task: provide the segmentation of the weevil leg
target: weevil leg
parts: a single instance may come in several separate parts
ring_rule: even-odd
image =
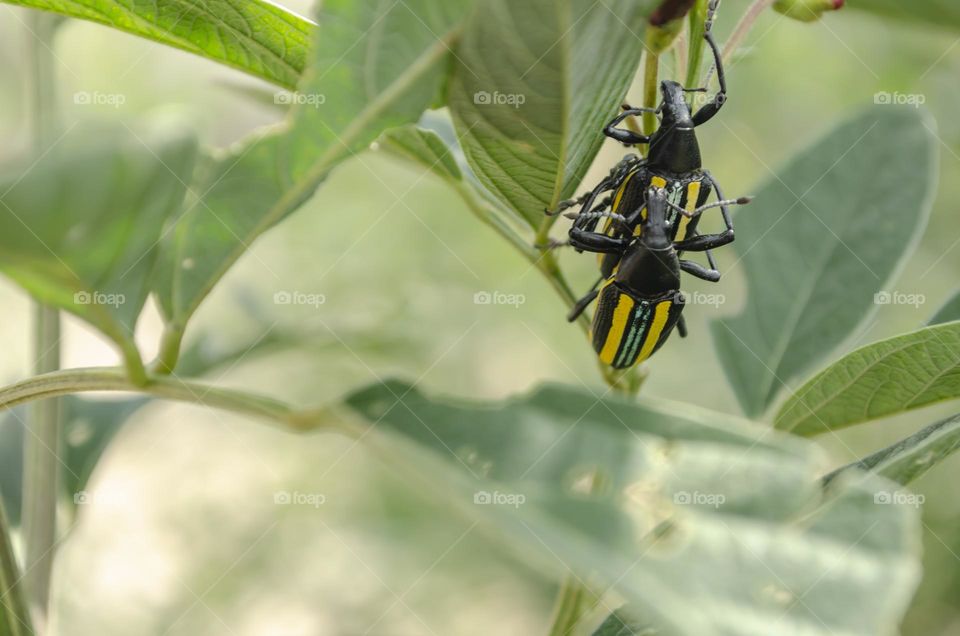
[[[698,126],[710,120],[718,113],[727,100],[727,88],[725,75],[721,53],[710,29],[705,32],[704,36],[714,55],[715,63],[720,90],[709,102],[695,113],[693,117],[694,126]]]
[[[595,232],[584,231],[575,227],[570,230],[570,244],[579,251],[585,251],[595,253],[616,253],[621,254],[630,244],[632,238],[618,238]]]
[[[554,210],[545,209],[544,212],[547,216],[556,216],[573,207],[582,206],[585,201],[590,198],[594,191],[589,191],[584,193],[579,197],[575,199],[569,199],[561,201]]]
[[[576,302],[575,304],[568,314],[567,317],[568,322],[572,322],[576,321],[589,305],[595,300],[599,293],[598,286],[605,279],[601,276],[593,285],[588,293]]]
[[[736,239],[728,205],[721,205],[720,209],[725,229],[722,233],[697,235],[683,241],[675,242],[674,247],[678,252],[687,251],[705,251],[732,243]],[[716,195],[720,201],[724,201],[722,191],[714,178],[708,171],[704,171],[705,177],[711,184]],[[712,259],[712,255],[707,257]]]
[[[678,319],[676,326],[677,331],[681,338],[686,338],[688,334],[687,326],[686,325],[685,318],[682,314]]]
[[[610,121],[604,128],[603,134],[625,145],[630,146],[649,143],[650,137],[646,135],[639,134],[633,131],[617,128],[626,118],[647,112],[656,112],[651,109],[639,108],[632,108],[622,112]]]
[[[695,262],[686,260],[679,260],[680,269],[698,278],[711,282],[716,282],[720,280],[721,276],[720,272],[715,269],[708,269]]]

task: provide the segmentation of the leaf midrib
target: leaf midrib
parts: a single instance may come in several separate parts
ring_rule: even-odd
[[[350,145],[368,123],[387,108],[395,97],[414,84],[432,68],[433,64],[445,55],[462,30],[462,23],[450,30],[410,65],[409,71],[388,87],[360,113],[339,137],[342,143],[333,144],[313,163],[311,167],[277,202],[245,238],[255,239],[295,207],[325,176],[333,161],[343,152],[343,144]],[[216,283],[248,248],[241,242],[224,258],[220,267],[208,279],[206,283],[184,311],[175,314],[173,321],[180,327],[196,310]],[[181,290],[177,284],[181,277],[174,276],[174,308],[182,301]],[[289,127],[285,133],[291,132]]]

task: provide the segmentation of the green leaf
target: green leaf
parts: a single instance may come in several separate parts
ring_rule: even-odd
[[[646,622],[632,615],[631,609],[625,605],[609,615],[593,634],[593,636],[658,636],[657,631],[647,626]]]
[[[152,2],[115,2],[108,0],[1,0],[6,3],[54,12],[67,16],[96,22],[222,63],[281,86],[294,88],[303,72],[314,27],[310,22],[279,6],[263,0],[207,0],[201,3],[182,0],[156,0]]]
[[[960,320],[960,290],[941,307],[927,323],[929,326]]]
[[[452,151],[436,133],[414,126],[406,126],[388,131],[381,140],[381,144],[385,149],[419,164],[443,179],[456,181],[460,181],[463,176]]]
[[[776,428],[804,436],[810,436],[960,397],[960,323],[955,322],[927,328],[867,345],[847,355],[808,381],[782,407],[775,420]]]
[[[955,29],[960,29],[960,5],[953,0],[913,0],[906,2],[899,0],[849,0],[848,4],[850,8],[868,11],[893,19]]]
[[[857,462],[839,469],[824,478],[825,483],[829,483],[839,475],[853,469],[872,471],[902,485],[906,485],[916,480],[955,452],[960,449],[960,414],[934,424],[900,441]]]
[[[31,619],[22,592],[22,577],[20,576],[11,539],[10,529],[2,502],[0,502],[0,636],[31,636],[35,633],[32,628]]]
[[[875,295],[890,280],[913,249],[926,224],[936,183],[936,157],[930,122],[914,108],[878,107],[870,109],[833,130],[781,170],[762,188],[751,207],[738,216],[736,249],[746,272],[748,295],[746,305],[739,316],[715,321],[711,326],[718,354],[743,409],[749,416],[761,416],[786,384],[843,342],[875,310]]]
[[[456,57],[455,71],[450,86],[449,103],[469,163],[484,185],[534,228],[542,223],[544,209],[573,194],[593,160],[603,140],[602,126],[619,111],[620,104],[635,74],[642,50],[646,20],[657,3],[650,0],[620,0],[598,3],[587,0],[492,0],[469,22]]]
[[[531,395],[495,405],[433,401],[404,384],[392,383],[351,395],[347,403],[377,430],[365,433],[364,442],[412,488],[474,521],[504,546],[555,577],[573,572],[604,590],[609,584],[645,617],[650,627],[672,635],[735,634],[775,633],[779,636],[843,634],[873,636],[900,622],[918,578],[918,511],[911,506],[875,506],[873,493],[891,489],[888,481],[864,474],[842,481],[825,497],[818,481],[826,463],[815,445],[795,437],[779,435],[728,416],[661,401],[604,399],[563,387],[547,387]]]
[[[262,132],[225,155],[213,157],[202,171],[195,189],[201,196],[190,204],[165,248],[166,269],[158,284],[158,297],[173,331],[180,330],[216,282],[259,236],[305,202],[337,164],[365,148],[386,129],[417,120],[440,89],[451,48],[472,0],[412,0],[400,3],[380,3],[333,0],[326,2],[319,19],[324,35],[314,49],[309,69],[305,74],[287,126]]]
[[[116,342],[127,353],[133,346],[133,330],[146,298],[163,227],[180,209],[187,181],[192,173],[196,149],[194,136],[175,124],[161,122],[139,132],[128,128],[70,129],[37,161],[7,169],[0,177],[0,270],[37,299],[79,316]]]

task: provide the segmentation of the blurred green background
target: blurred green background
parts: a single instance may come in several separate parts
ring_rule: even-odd
[[[185,405],[152,403],[134,413],[112,441],[96,470],[56,564],[53,619],[57,634],[227,634],[264,636],[539,633],[546,623],[556,585],[487,542],[480,532],[394,480],[362,448],[334,435],[293,436],[232,415]],[[342,165],[309,203],[256,243],[203,305],[186,338],[197,367],[225,358],[204,373],[208,381],[272,394],[304,404],[323,403],[367,383],[397,376],[416,381],[428,393],[478,398],[506,397],[548,380],[587,386],[599,395],[606,391],[583,333],[563,320],[565,309],[537,272],[467,211],[460,199],[433,177],[373,150]],[[924,241],[890,289],[926,297],[919,307],[886,305],[837,353],[921,326],[960,282],[960,122],[960,41],[953,32],[903,25],[846,9],[807,26],[768,12],[728,71],[731,98],[722,115],[699,131],[705,162],[730,195],[752,194],[783,162],[848,115],[872,103],[878,91],[922,94],[939,125],[941,175],[938,199]],[[250,94],[273,89],[215,64],[93,24],[72,21],[61,31],[56,50],[63,124],[107,118],[131,123],[155,109],[175,109],[192,120],[207,145],[226,146],[284,113]],[[688,307],[689,339],[675,338],[650,362],[645,394],[737,413],[737,405],[714,354],[706,323],[719,315],[736,313],[744,284],[733,254],[720,250],[721,289],[688,278],[684,289],[726,294],[723,305]],[[960,463],[956,456],[912,487],[925,496],[925,578],[902,630],[907,636],[960,634],[960,505],[953,494]],[[2,6],[0,10],[0,156],[8,161],[28,147],[24,11]],[[946,404],[819,438],[839,466],[956,411]],[[7,383],[30,375],[30,305],[25,293],[0,280],[5,319],[0,324],[0,381]],[[64,367],[118,363],[114,350],[96,333],[67,316]],[[595,279],[595,259],[570,252],[560,260],[579,292]],[[151,308],[141,322],[137,336],[147,358],[155,352],[161,323]],[[278,290],[322,294],[326,301],[316,307],[274,304]],[[748,2],[725,1],[715,29],[722,41]],[[625,151],[608,141],[586,181],[593,184]],[[273,497],[284,492],[323,495],[322,506],[277,506]],[[476,305],[473,294],[484,291],[523,295],[521,305]],[[120,105],[74,103],[79,92],[120,96]],[[82,444],[101,423],[94,418],[74,428],[73,444]],[[773,211],[750,206],[736,216],[739,225]],[[8,450],[2,451],[0,471],[16,468]],[[282,3],[308,16],[309,2]],[[627,98],[640,103],[638,83]]]

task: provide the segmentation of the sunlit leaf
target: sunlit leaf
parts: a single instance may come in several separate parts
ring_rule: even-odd
[[[854,351],[833,364],[806,383],[784,404],[776,418],[776,427],[799,435],[810,436],[960,397],[960,323],[954,322],[920,330],[871,344]]]
[[[723,366],[745,413],[753,417],[763,413],[786,385],[843,342],[876,308],[876,296],[912,251],[926,224],[937,176],[931,125],[916,108],[875,107],[834,129],[782,169],[760,190],[754,203],[738,217],[737,240],[733,246],[746,273],[748,297],[740,315],[715,322],[711,329]]]
[[[658,3],[651,0],[619,0],[598,3],[590,0],[536,0],[528,1],[492,0],[469,23],[457,53],[449,100],[469,163],[484,185],[534,228],[543,221],[543,210],[574,193],[602,144],[602,126],[619,112],[621,102],[635,74],[642,51],[646,20]]]
[[[158,0],[151,2],[112,2],[108,0],[0,0],[6,3],[50,11],[71,17],[97,22],[145,38],[194,53],[289,88],[296,86],[303,71],[314,26],[308,21],[276,4],[262,0],[206,0],[202,3],[183,0]]]
[[[551,387],[499,405],[437,402],[403,384],[392,383],[356,393],[347,402],[376,428],[364,436],[364,444],[397,470],[409,487],[476,521],[508,549],[556,576],[572,571],[585,580],[598,581],[601,591],[611,584],[660,633],[679,635],[775,633],[779,636],[844,634],[874,636],[900,621],[918,580],[918,511],[910,506],[874,504],[874,494],[895,487],[885,480],[863,473],[839,482],[825,499],[819,480],[825,463],[816,446],[797,438],[779,435],[728,416],[664,402],[605,400],[563,387]]]

